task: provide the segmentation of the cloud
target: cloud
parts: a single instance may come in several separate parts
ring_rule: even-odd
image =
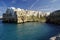
[[[2,6],[0,6],[0,15],[1,15],[6,11],[7,7],[6,3],[3,1],[1,1]]]
[[[46,10],[44,11],[48,10],[52,10],[50,8],[46,8],[44,9],[45,8],[39,10]]]
[[[3,13],[2,10],[0,10],[0,17]]]
[[[0,6],[0,14],[1,16],[4,12],[5,14],[5,12],[7,8],[8,7],[4,7]]]
[[[12,2],[13,4],[16,3],[17,0],[12,0],[11,4]]]
[[[30,10],[37,10],[37,11],[49,11],[50,12],[54,11],[54,10],[58,10],[59,8],[57,7],[58,5],[56,6],[56,4],[55,3],[58,2],[59,0],[50,0],[47,2],[48,4],[43,5],[42,3],[39,3],[40,2],[40,0],[36,0],[28,9],[30,9]],[[42,4],[42,6],[40,4]],[[39,4],[38,3],[39,3]],[[36,5],[37,4],[37,5]]]
[[[54,3],[55,2],[59,0],[51,0],[51,3]]]
[[[15,1],[12,1],[12,3],[15,3]]]
[[[33,8],[36,3],[38,3],[39,0],[36,0],[30,7],[30,9]]]
[[[24,1],[29,1],[27,0],[21,0]]]
[[[6,3],[3,1],[1,1],[1,2],[3,6],[3,7],[7,7]]]
[[[0,12],[1,14],[1,10]]]

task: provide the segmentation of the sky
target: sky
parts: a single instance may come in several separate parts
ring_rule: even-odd
[[[8,7],[12,7],[24,9],[27,10],[25,9],[30,10],[35,10],[40,11],[51,12],[57,10],[59,10],[60,8],[60,0],[0,0],[0,16],[5,12]]]

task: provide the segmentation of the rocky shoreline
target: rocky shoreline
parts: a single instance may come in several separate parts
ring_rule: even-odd
[[[60,34],[57,35],[52,37],[51,36],[50,40],[60,40]]]

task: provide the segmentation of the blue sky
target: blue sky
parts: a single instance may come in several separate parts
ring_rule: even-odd
[[[0,0],[0,15],[1,15],[5,12],[8,7],[13,7],[25,9],[31,10],[44,11],[50,11],[59,10],[60,8],[60,0]]]

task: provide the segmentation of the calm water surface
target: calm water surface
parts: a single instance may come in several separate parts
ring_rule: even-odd
[[[33,22],[21,24],[8,24],[6,23],[4,24],[0,22],[0,40],[49,40],[49,38],[55,35],[60,33],[60,26],[58,25],[56,25],[44,23]]]

